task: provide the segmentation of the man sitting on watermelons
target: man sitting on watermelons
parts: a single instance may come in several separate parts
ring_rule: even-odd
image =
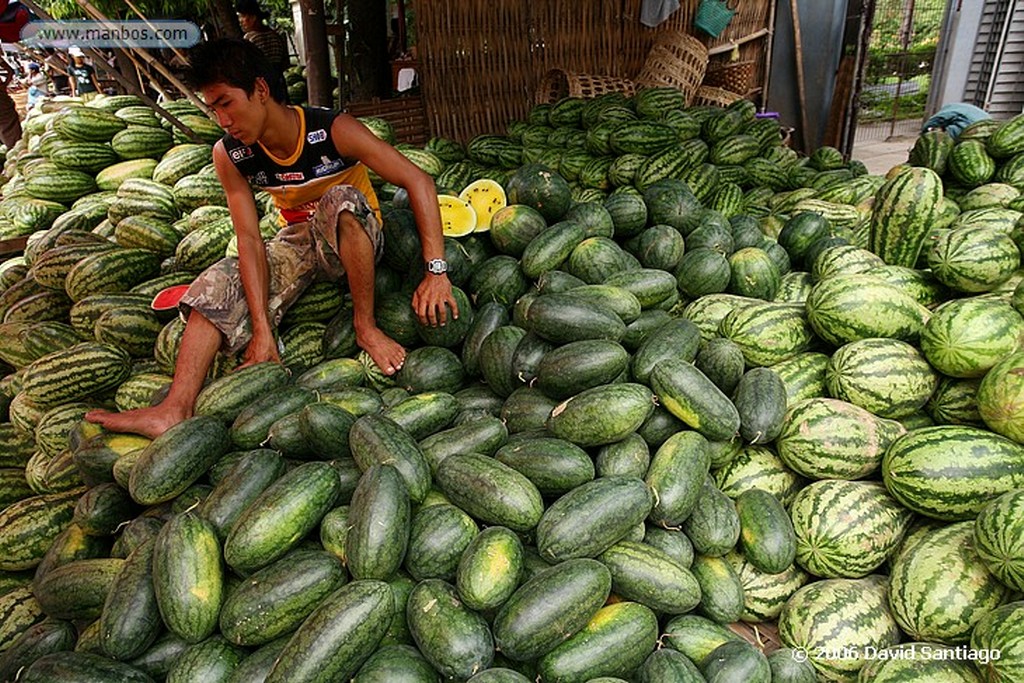
[[[224,188],[238,243],[238,259],[224,259],[201,273],[180,300],[181,315],[188,317],[168,397],[155,406],[120,413],[92,410],[85,417],[113,431],[127,431],[154,437],[191,415],[194,404],[215,354],[222,346],[231,353],[245,349],[242,366],[281,359],[272,329],[303,290],[317,277],[347,278],[352,300],[356,340],[387,376],[403,366],[406,349],[379,330],[374,317],[374,270],[382,250],[381,215],[367,172],[368,166],[388,182],[407,189],[415,217],[427,270],[412,299],[415,312],[423,324],[445,324],[447,303],[457,317],[458,313],[447,276],[438,200],[432,179],[351,116],[313,107],[285,106],[285,81],[276,77],[258,48],[248,41],[224,39],[198,45],[190,54],[190,84],[200,92],[227,133],[213,148],[215,170]],[[270,193],[288,224],[266,246],[261,238],[253,187]]]

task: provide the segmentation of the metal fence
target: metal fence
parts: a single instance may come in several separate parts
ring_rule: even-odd
[[[928,99],[932,69],[939,40],[946,0],[876,0],[862,90],[858,97],[857,141],[880,140],[915,136],[919,133]]]

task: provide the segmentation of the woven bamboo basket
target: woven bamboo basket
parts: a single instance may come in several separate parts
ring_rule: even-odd
[[[703,85],[720,88],[731,92],[745,94],[750,90],[751,79],[754,72],[755,64],[753,60],[709,64],[708,68],[703,81]]]
[[[555,102],[566,97],[576,97],[588,99],[615,92],[620,92],[632,97],[636,88],[635,83],[629,79],[607,76],[583,74],[568,71],[561,69],[552,69],[547,73],[538,86],[535,99],[538,104]]]
[[[689,102],[704,78],[708,62],[707,48],[696,37],[680,31],[663,33],[650,49],[645,63],[636,80],[639,86],[650,87],[671,87],[682,91]]]
[[[738,100],[743,99],[743,95],[738,93],[729,91],[722,88],[706,86],[700,86],[693,97],[692,106],[717,106],[724,107]]]

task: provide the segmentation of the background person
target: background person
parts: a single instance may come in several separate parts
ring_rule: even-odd
[[[52,85],[53,92],[56,94],[66,94],[70,92],[70,81],[67,70],[69,65],[54,48],[45,48],[46,56],[43,63],[45,72],[49,78]]]
[[[266,25],[265,20],[269,17],[269,13],[260,6],[257,0],[240,0],[236,7],[240,25],[244,33],[244,38],[259,47],[272,67],[283,73],[290,66],[287,41],[282,34]]]
[[[30,62],[27,66],[27,75],[26,82],[28,86],[26,104],[27,108],[31,108],[38,102],[51,94],[49,88],[49,82],[47,76],[42,72],[39,64],[35,62]]]
[[[85,54],[79,47],[73,46],[68,51],[74,62],[68,67],[72,96],[80,97],[84,100],[91,100],[101,92],[94,68],[85,62]]]

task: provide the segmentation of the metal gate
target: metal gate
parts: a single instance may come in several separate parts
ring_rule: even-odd
[[[947,0],[876,0],[857,116],[856,141],[896,139],[903,137],[915,137],[919,132],[925,115],[933,65],[939,40]]]

